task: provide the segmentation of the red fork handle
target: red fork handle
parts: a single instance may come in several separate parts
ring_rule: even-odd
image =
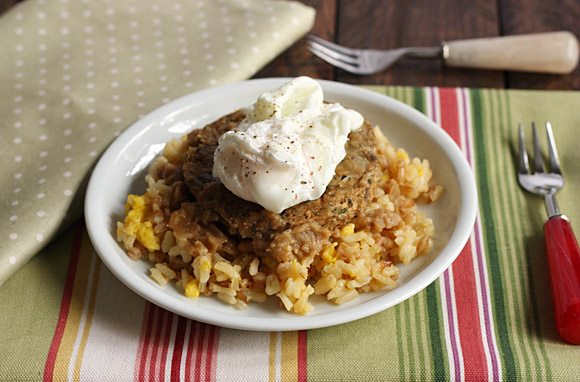
[[[557,330],[561,337],[568,342],[574,344],[580,344],[580,249],[568,220],[560,214],[551,218],[547,221],[544,227],[545,240],[551,284],[551,289]]]

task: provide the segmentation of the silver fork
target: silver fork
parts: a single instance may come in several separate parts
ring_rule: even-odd
[[[307,43],[311,52],[326,61],[335,66],[352,73],[364,75],[373,74],[384,70],[390,67],[397,61],[404,57],[423,58],[438,58],[443,57],[443,47],[414,48],[401,48],[385,51],[369,49],[354,49],[341,46],[309,34],[307,37]]]
[[[555,197],[556,191],[564,186],[564,178],[561,171],[560,163],[550,122],[546,122],[546,128],[548,144],[548,154],[549,172],[545,172],[535,124],[532,123],[534,167],[533,173],[530,169],[522,124],[519,124],[519,151],[518,180],[520,185],[529,192],[544,196],[548,213],[548,219],[544,226],[544,232],[556,325],[558,332],[563,339],[574,344],[580,344],[580,250],[567,217],[560,213]]]
[[[405,57],[422,58],[440,58],[449,66],[491,69],[527,71],[557,73],[569,73],[576,67],[579,57],[579,48],[577,38],[570,32],[550,32],[534,34],[461,40],[446,42],[437,47],[412,47],[389,50],[359,49],[348,48],[322,39],[312,35],[307,35],[308,49],[314,54],[333,65],[351,73],[366,75],[377,73],[387,69],[399,60]]]

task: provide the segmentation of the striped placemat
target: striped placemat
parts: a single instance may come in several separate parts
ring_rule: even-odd
[[[374,90],[402,100],[428,115],[454,138],[475,171],[479,194],[480,209],[472,235],[456,261],[443,275],[421,292],[401,304],[367,318],[334,327],[300,332],[249,332],[220,328],[179,317],[143,300],[121,284],[102,264],[93,250],[82,222],[67,231],[0,287],[0,380],[171,380],[242,381],[275,380],[286,381],[375,380],[580,380],[580,348],[560,341],[554,326],[548,276],[543,244],[542,227],[545,213],[542,199],[521,192],[515,177],[517,122],[552,121],[567,185],[558,195],[561,209],[568,215],[576,232],[580,232],[580,206],[574,200],[580,183],[578,133],[580,126],[580,92],[539,92],[445,88],[370,87]]]

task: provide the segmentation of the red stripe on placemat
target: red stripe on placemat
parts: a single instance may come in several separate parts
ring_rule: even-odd
[[[190,381],[212,381],[216,379],[216,372],[218,345],[220,332],[218,328],[214,326],[205,324],[195,321],[190,321],[191,326],[187,348],[184,375],[185,380]]]
[[[51,345],[47,357],[44,374],[43,381],[52,381],[56,360],[64,332],[70,307],[71,299],[81,246],[81,244],[85,228],[84,222],[81,221],[78,225],[75,234],[73,242],[73,246],[68,268],[61,304],[61,307],[57,324]]]
[[[159,350],[159,344],[161,340],[161,335],[163,328],[163,318],[165,311],[159,307],[155,306],[153,309],[156,313],[157,318],[154,324],[154,333],[152,339],[150,355],[148,358],[148,371],[146,377],[148,379],[155,379],[156,375],[157,365],[158,367],[157,361]]]
[[[167,357],[168,357],[173,323],[173,314],[161,308],[147,302],[144,316],[140,341],[137,353],[135,369],[135,380],[165,380]],[[180,347],[180,351],[172,354],[171,376],[175,372],[179,375],[185,324],[185,319],[180,318],[183,322],[180,329],[179,324],[176,334],[175,346]],[[176,371],[172,370],[176,367]]]
[[[206,325],[198,323],[199,329],[199,336],[197,341],[197,345],[195,349],[196,354],[195,361],[195,366],[194,375],[195,381],[201,381],[202,362],[204,354],[204,349],[206,330]]]
[[[471,240],[466,245],[453,264],[455,302],[456,302],[458,328],[465,370],[487,370],[487,366],[480,323],[478,295],[473,262]],[[439,89],[442,128],[452,137],[461,148],[461,134],[460,129],[457,93],[456,89],[448,88]]]
[[[209,334],[207,350],[205,376],[205,381],[214,381],[216,376],[215,373],[217,361],[217,347],[219,340],[219,329],[213,325],[209,325]]]
[[[162,342],[160,343],[161,351],[161,355],[160,359],[157,363],[159,368],[158,371],[158,380],[165,380],[166,367],[169,345],[171,339],[171,335],[173,324],[173,314],[163,309],[164,313],[164,321],[165,325],[163,327]]]
[[[196,332],[200,331],[200,323],[196,321],[190,321],[190,331],[188,341],[185,368],[185,380],[188,381],[192,380],[192,369],[193,365],[192,365],[194,349],[198,336]]]
[[[302,330],[298,332],[298,382],[307,382],[307,330]]]
[[[461,146],[459,118],[457,95],[456,90],[452,88],[439,88],[441,126],[453,139],[460,148]]]
[[[151,334],[154,318],[154,306],[150,303],[146,303],[144,315],[144,321],[142,325],[142,329],[140,341],[137,354],[135,372],[136,376],[135,380],[142,380],[146,379],[146,368],[150,346]]]
[[[176,331],[173,352],[171,368],[171,380],[176,381],[180,379],[180,369],[185,338],[185,332],[187,321],[184,317],[179,317],[177,326]]]
[[[479,307],[475,280],[471,239],[467,244],[453,264],[453,273],[458,276],[454,279],[458,322],[461,345],[463,350],[464,362],[466,371],[476,371],[479,379],[484,372],[486,380],[488,374],[486,357],[483,342],[479,312]],[[466,375],[467,380],[474,376]]]

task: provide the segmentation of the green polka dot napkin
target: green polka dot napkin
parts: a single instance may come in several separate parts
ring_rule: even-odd
[[[86,181],[99,156],[113,139],[128,126],[146,113],[173,99],[199,89],[246,79],[310,30],[314,20],[314,10],[297,2],[250,0],[26,0],[0,17],[0,143],[1,183],[0,204],[0,284],[4,281],[63,229],[81,216]]]

